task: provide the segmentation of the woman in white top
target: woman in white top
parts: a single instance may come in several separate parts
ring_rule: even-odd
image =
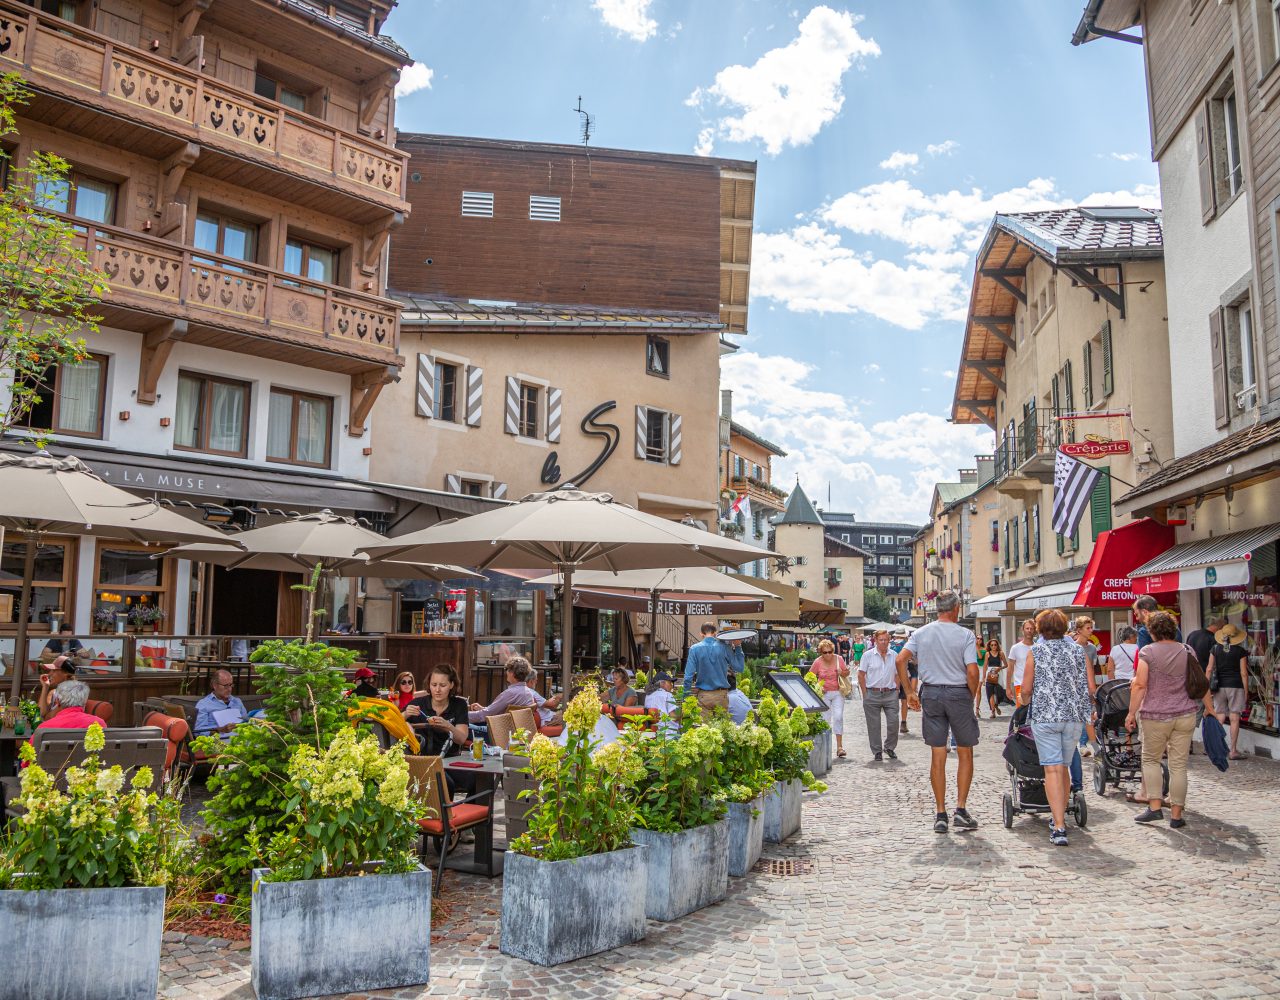
[[[1136,630],[1129,625],[1118,630],[1116,643],[1112,646],[1106,665],[1106,675],[1108,680],[1122,679],[1132,681],[1135,674],[1138,648],[1136,643],[1137,635]]]

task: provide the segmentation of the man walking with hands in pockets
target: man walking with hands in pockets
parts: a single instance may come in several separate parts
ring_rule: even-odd
[[[922,737],[931,750],[931,781],[936,809],[933,827],[936,833],[948,833],[948,817],[946,809],[946,769],[948,734],[954,735],[958,758],[956,809],[951,819],[957,830],[974,830],[978,825],[966,810],[967,797],[973,777],[973,748],[979,740],[979,727],[973,708],[980,678],[976,659],[976,641],[973,631],[957,625],[961,601],[955,592],[945,591],[936,598],[938,620],[915,630],[895,661],[900,683],[907,689],[909,709],[922,711]],[[918,683],[907,675],[907,666],[913,654],[918,664]]]

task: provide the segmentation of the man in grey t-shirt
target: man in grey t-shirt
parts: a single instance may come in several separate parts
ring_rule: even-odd
[[[957,804],[952,820],[958,830],[975,830],[978,824],[967,812],[966,805],[973,774],[973,748],[979,740],[979,728],[973,709],[980,679],[976,659],[976,640],[973,632],[958,625],[960,598],[948,590],[936,597],[938,620],[915,631],[897,658],[896,665],[900,681],[907,691],[909,709],[922,711],[922,737],[931,750],[931,781],[936,807],[934,830],[940,834],[949,831],[946,804],[946,767],[948,734],[954,735],[958,755]],[[918,683],[908,676],[907,664],[914,657],[918,664]]]

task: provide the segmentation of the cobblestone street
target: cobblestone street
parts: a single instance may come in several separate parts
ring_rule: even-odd
[[[860,712],[853,706],[846,716],[848,760],[836,762],[827,796],[807,798],[802,833],[786,845],[766,845],[765,857],[798,861],[798,875],[754,874],[731,882],[727,900],[672,924],[650,923],[648,937],[639,944],[549,970],[503,957],[498,950],[499,883],[448,873],[445,888],[454,915],[434,936],[431,987],[375,994],[390,997],[955,997],[1211,997],[1280,996],[1280,940],[1275,930],[1280,904],[1280,764],[1254,757],[1219,775],[1202,755],[1193,756],[1186,829],[1133,824],[1137,808],[1113,790],[1103,799],[1089,791],[1089,829],[1070,827],[1071,847],[1051,848],[1044,820],[1022,815],[1008,831],[1000,823],[1000,796],[1008,785],[1000,752],[1008,718],[985,720],[970,808],[982,827],[974,833],[933,834],[925,748],[918,737],[918,714],[895,763],[870,763]],[[249,952],[202,941],[166,942],[159,990],[164,997],[249,998]],[[378,929],[351,947],[377,949]]]

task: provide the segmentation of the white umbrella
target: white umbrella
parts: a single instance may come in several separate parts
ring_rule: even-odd
[[[165,543],[201,542],[234,550],[240,543],[163,507],[153,500],[141,499],[101,480],[76,457],[56,458],[43,451],[28,455],[0,454],[0,526],[28,538],[19,606],[11,694],[19,696],[26,659],[27,630],[37,539],[47,533],[87,535],[145,543]]]
[[[567,692],[571,684],[572,587],[575,572],[582,569],[611,571],[692,566],[734,566],[777,554],[639,511],[604,494],[586,493],[567,486],[554,492],[530,494],[516,503],[459,520],[450,520],[404,536],[385,539],[362,550],[373,557],[454,563],[485,569],[552,569],[563,575],[562,628],[562,682]]]

